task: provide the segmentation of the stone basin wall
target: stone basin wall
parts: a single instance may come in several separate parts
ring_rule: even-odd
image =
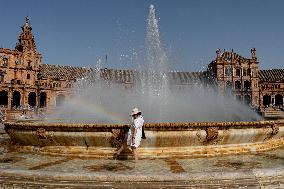
[[[141,147],[139,149],[141,155],[178,155],[188,156],[195,155],[206,155],[253,152],[273,149],[284,145],[284,120],[280,121],[267,121],[245,122],[205,122],[183,123],[148,123],[144,125],[147,139],[142,139]],[[116,148],[120,146],[128,129],[129,125],[121,124],[53,124],[37,122],[31,123],[25,122],[6,122],[5,129],[12,140],[25,147],[35,147],[39,150],[47,151],[56,153],[69,152],[79,153],[86,152],[90,155],[108,154]]]

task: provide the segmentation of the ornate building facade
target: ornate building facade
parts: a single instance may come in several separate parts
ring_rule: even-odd
[[[67,98],[71,95],[71,88],[77,80],[85,77],[89,74],[94,72],[94,69],[89,68],[42,64],[42,57],[41,53],[37,51],[36,45],[28,17],[26,18],[15,49],[10,49],[0,48],[0,104],[1,108],[10,119],[24,110],[33,114],[44,111],[51,111],[63,102]],[[251,58],[245,58],[233,51],[221,51],[219,48],[216,52],[216,58],[208,66],[207,71],[201,72],[169,72],[168,77],[173,90],[179,90],[193,86],[202,84],[206,85],[214,83],[220,91],[228,95],[232,95],[236,99],[264,113],[265,117],[284,117],[283,108],[284,86],[284,69],[260,70],[256,54],[254,47],[251,51]],[[123,70],[101,69],[99,74],[101,79],[116,83],[123,85],[126,89],[133,87],[138,80],[139,74],[132,70]]]
[[[233,95],[236,99],[242,102],[263,113],[264,117],[284,117],[283,105],[284,91],[284,69],[280,69],[262,70],[259,69],[259,62],[257,61],[256,50],[254,47],[251,51],[251,58],[246,58],[236,53],[232,50],[231,52],[225,51],[222,53],[220,49],[217,49],[216,54],[216,59],[211,62],[208,67],[208,71],[216,81],[219,90],[229,95]]]

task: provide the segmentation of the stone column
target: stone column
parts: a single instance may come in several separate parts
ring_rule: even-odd
[[[11,110],[11,106],[12,96],[13,91],[7,90],[8,96],[8,106],[7,110]]]

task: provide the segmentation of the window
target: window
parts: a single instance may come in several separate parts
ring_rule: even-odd
[[[251,96],[249,95],[245,95],[244,98],[244,103],[248,105],[251,103]]]
[[[244,80],[244,89],[246,90],[250,90],[251,88],[251,83],[250,82],[246,80],[245,82]]]
[[[241,70],[240,69],[236,69],[236,76],[241,76]]]
[[[16,60],[16,64],[18,65],[21,64],[21,59],[20,58]]]
[[[243,68],[243,74],[241,75],[246,76],[247,75],[246,70],[247,69]]]
[[[225,70],[225,76],[232,76],[232,70],[233,72],[232,67],[226,67]]]
[[[237,80],[236,82],[235,80],[235,88],[236,90],[240,90],[241,88],[241,82]]]
[[[250,76],[251,76],[251,69],[249,67],[247,70],[247,75]]]
[[[30,79],[30,74],[27,74],[27,79]]]
[[[8,66],[8,58],[3,58],[3,66],[6,66],[4,67]]]
[[[230,81],[226,81],[226,90],[231,90],[232,88],[232,82]]]

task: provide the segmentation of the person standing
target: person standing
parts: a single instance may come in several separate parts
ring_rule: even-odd
[[[138,108],[134,108],[131,113],[132,119],[132,123],[129,129],[127,136],[127,140],[123,144],[118,151],[115,152],[116,155],[118,155],[127,147],[125,146],[130,146],[136,163],[138,162],[138,154],[137,149],[140,145],[141,140],[142,136],[142,130],[144,122],[144,120],[141,114],[141,112]]]

